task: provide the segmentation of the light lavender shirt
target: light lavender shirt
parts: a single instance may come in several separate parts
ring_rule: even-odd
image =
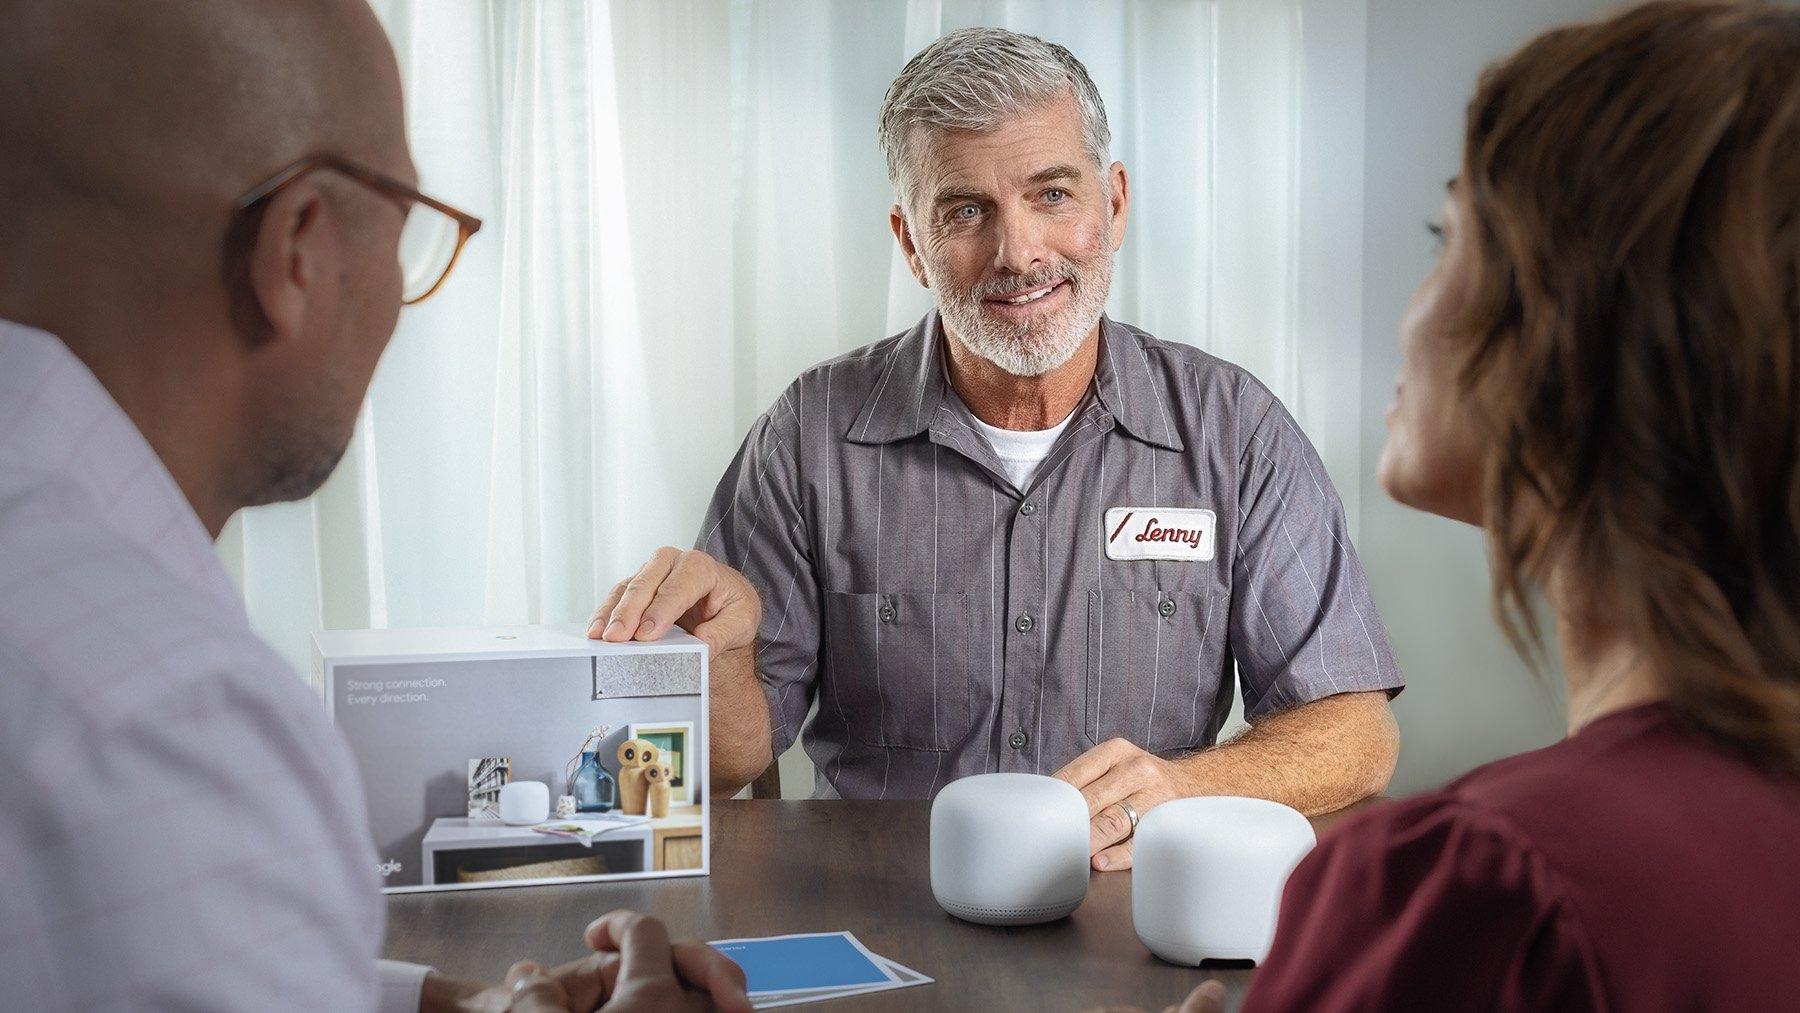
[[[1213,744],[1232,702],[1234,665],[1249,721],[1339,692],[1399,690],[1403,685],[1330,480],[1307,438],[1273,395],[1241,367],[1105,318],[1094,383],[1045,459],[1023,484],[1013,477],[945,376],[942,329],[935,311],[910,330],[807,370],[757,422],[718,486],[698,545],[747,574],[764,602],[757,666],[769,703],[776,756],[800,735],[816,769],[816,796],[924,799],[957,777],[988,771],[1052,772],[1097,743],[1121,737],[1169,757]]]
[[[0,770],[0,1007],[35,1010],[285,1008],[415,1010],[425,967],[376,963],[385,919],[363,796],[349,753],[314,694],[251,630],[241,601],[199,520],[150,446],[87,368],[51,334],[0,320]]]

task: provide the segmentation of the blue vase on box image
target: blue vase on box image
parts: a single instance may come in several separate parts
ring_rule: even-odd
[[[617,787],[615,779],[602,766],[597,751],[584,751],[581,755],[581,761],[573,780],[573,793],[578,813],[602,813],[611,811],[617,804]]]

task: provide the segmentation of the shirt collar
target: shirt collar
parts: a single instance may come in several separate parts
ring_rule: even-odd
[[[200,520],[155,451],[86,365],[57,336],[0,318],[0,469],[19,471],[31,482],[61,482],[80,490],[100,523],[140,547],[172,574],[241,610],[242,602]]]
[[[1101,343],[1093,388],[1100,403],[1124,429],[1139,440],[1173,451],[1184,451],[1184,444],[1172,427],[1167,374],[1154,368],[1145,345],[1148,336],[1133,328],[1101,316]]]
[[[919,435],[930,427],[949,393],[940,316],[935,309],[910,330],[900,335],[864,404],[845,435],[851,442],[870,445],[896,442]],[[1135,330],[1102,316],[1100,347],[1092,391],[1103,411],[1135,438],[1169,450],[1182,451],[1185,447],[1171,427],[1163,379],[1154,373],[1142,340]]]
[[[845,435],[851,442],[870,445],[890,443],[916,436],[930,427],[944,402],[948,386],[944,361],[943,337],[939,314],[934,309],[911,329],[899,336],[876,380],[870,394]]]

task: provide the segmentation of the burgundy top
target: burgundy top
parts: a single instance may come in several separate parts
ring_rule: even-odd
[[[1609,714],[1561,743],[1481,767],[1437,792],[1375,808],[1332,828],[1292,875],[1283,898],[1276,940],[1242,1007],[1245,1011],[1438,1008],[1794,1010],[1800,1002],[1800,781],[1775,777],[1710,744],[1661,702]]]

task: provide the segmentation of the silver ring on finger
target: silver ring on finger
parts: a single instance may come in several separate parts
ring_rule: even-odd
[[[1140,819],[1138,812],[1126,800],[1120,800],[1115,803],[1127,817],[1130,828],[1127,834],[1120,842],[1131,840],[1135,835]]]

